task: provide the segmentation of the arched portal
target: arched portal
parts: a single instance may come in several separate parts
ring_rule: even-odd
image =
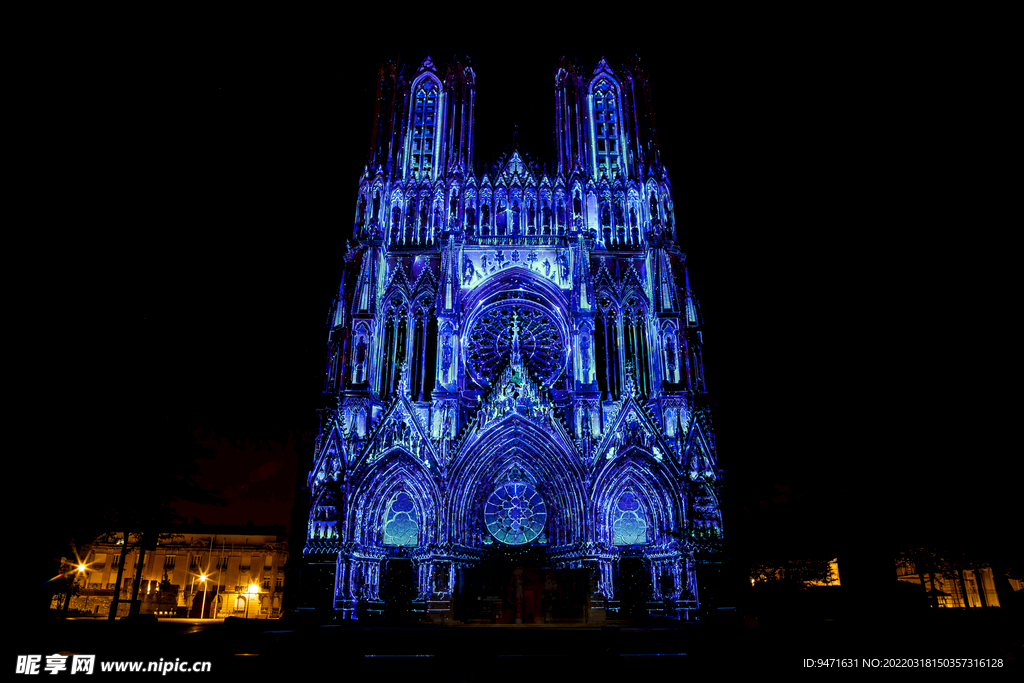
[[[473,548],[478,560],[459,567],[453,608],[461,620],[488,623],[541,623],[582,620],[590,571],[584,566],[569,567],[563,556],[568,548],[577,547],[587,538],[587,510],[581,465],[562,426],[546,414],[532,416],[513,411],[479,429],[452,462],[450,487],[444,507],[451,511],[451,524],[446,525],[448,543]]]

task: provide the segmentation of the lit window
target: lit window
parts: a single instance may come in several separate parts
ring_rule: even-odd
[[[418,520],[416,511],[412,500],[406,492],[402,491],[392,497],[385,512],[384,527],[384,544],[392,546],[416,546],[418,534]]]
[[[604,79],[597,85],[594,95],[595,108],[594,117],[594,126],[596,142],[595,157],[600,152],[612,152],[612,156],[598,155],[598,169],[610,171],[618,167],[617,126],[613,123],[615,119],[614,109],[617,95],[613,85]]]
[[[430,152],[433,133],[434,114],[437,102],[437,93],[432,82],[428,82],[418,91],[415,101],[412,124],[412,150]],[[413,154],[410,169],[414,177],[419,177],[431,168],[431,155],[425,155]]]
[[[528,482],[514,481],[498,486],[485,503],[484,514],[485,523],[490,534],[500,542],[511,545],[521,545],[531,542],[539,537],[545,526],[547,514],[545,502],[539,493]]]
[[[613,513],[613,544],[618,545],[632,545],[643,544],[647,542],[646,533],[647,525],[642,507],[632,492],[627,491],[620,499]]]

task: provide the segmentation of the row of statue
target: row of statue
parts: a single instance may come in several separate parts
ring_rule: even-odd
[[[506,207],[503,200],[499,198],[494,214],[495,220],[493,228],[498,235],[510,234],[517,235],[523,230],[528,234],[537,234],[536,216],[537,212],[532,198],[527,201],[525,226],[521,224],[521,207],[518,199],[513,199],[510,207]],[[425,241],[430,217],[430,205],[426,202],[420,202],[419,211],[412,202],[405,216],[404,230],[402,230],[402,209],[400,205],[393,206],[391,220],[392,237],[396,238],[402,233],[402,241]],[[601,226],[638,228],[637,208],[631,204],[628,212],[629,220],[627,225],[622,198],[617,196],[610,202],[606,199],[601,202],[599,217]],[[489,235],[491,228],[491,206],[485,202],[480,205],[480,225],[477,224],[477,211],[474,200],[470,199],[465,209],[465,227],[470,234],[479,229],[483,235]],[[551,234],[552,216],[557,217],[554,226],[557,234],[562,234],[567,226],[564,205],[557,201],[554,213],[546,199],[540,208],[541,225],[545,234]],[[441,201],[436,202],[433,207],[433,225],[435,229],[458,227],[459,191],[453,190],[449,202],[449,219],[444,221]],[[660,213],[657,199],[653,191],[650,196],[651,225],[656,228],[661,226]],[[374,193],[370,224],[380,223],[380,190]],[[366,225],[367,201],[365,195],[360,198],[358,210],[357,225],[363,229]],[[573,213],[576,218],[582,217],[582,203],[579,191],[575,192],[573,199]],[[666,227],[671,228],[671,213],[667,198],[663,202]]]

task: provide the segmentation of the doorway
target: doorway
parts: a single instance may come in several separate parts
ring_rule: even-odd
[[[417,585],[415,571],[412,561],[407,558],[393,558],[385,561],[383,593],[385,621],[389,623],[401,623],[409,621],[411,617],[413,602],[417,593]]]
[[[620,617],[632,619],[646,617],[648,613],[647,603],[652,598],[651,574],[647,559],[640,557],[625,557],[619,560],[617,575],[615,579],[615,587],[620,606]]]

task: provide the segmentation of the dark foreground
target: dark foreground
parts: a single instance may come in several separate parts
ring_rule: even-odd
[[[7,666],[15,672],[18,655],[43,655],[38,675],[45,675],[46,655],[96,654],[95,676],[123,677],[131,674],[101,672],[102,662],[185,663],[210,662],[210,673],[169,671],[164,676],[222,677],[243,674],[322,675],[345,678],[369,672],[413,673],[420,680],[478,681],[535,680],[604,676],[618,672],[642,671],[786,673],[823,668],[885,668],[918,669],[912,676],[939,667],[994,668],[1018,672],[1023,652],[1021,631],[1011,613],[991,610],[971,612],[935,611],[896,618],[884,615],[843,621],[747,623],[737,621],[665,625],[432,627],[299,623],[284,621],[221,621],[171,620],[136,624],[95,620],[42,621],[18,624]],[[60,676],[72,675],[70,655]]]

